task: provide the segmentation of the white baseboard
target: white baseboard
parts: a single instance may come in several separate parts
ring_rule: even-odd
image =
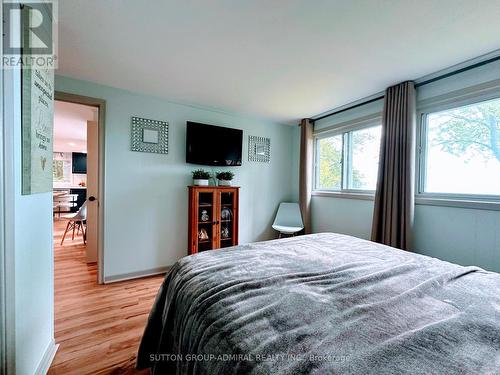
[[[50,367],[58,349],[59,345],[55,343],[55,340],[51,340],[51,341],[46,349],[44,354],[35,372],[35,375],[46,375]]]
[[[172,266],[162,266],[164,267],[159,267],[147,270],[128,273],[108,276],[104,276],[104,282],[105,284],[118,282],[123,281],[140,278],[150,276],[167,273]]]

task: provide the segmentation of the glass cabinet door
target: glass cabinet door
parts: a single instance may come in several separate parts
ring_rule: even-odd
[[[234,219],[235,215],[235,195],[234,191],[220,191],[220,218],[218,228],[219,232],[218,234],[220,241],[220,247],[222,248],[226,247],[233,246],[234,240],[235,223]]]
[[[215,245],[215,236],[216,234],[214,228],[216,207],[215,194],[209,191],[207,192],[200,191],[198,194],[197,239],[199,252],[214,249]]]

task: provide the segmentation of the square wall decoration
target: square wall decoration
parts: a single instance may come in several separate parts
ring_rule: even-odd
[[[262,162],[266,162],[266,163],[270,162],[270,138],[261,137],[255,136],[249,136],[249,145],[248,149],[249,155],[249,161]]]
[[[168,152],[168,122],[141,118],[137,117],[132,117],[131,151],[167,154]]]

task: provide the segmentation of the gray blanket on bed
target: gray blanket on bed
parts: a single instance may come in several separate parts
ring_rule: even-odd
[[[154,305],[140,346],[137,364],[139,368],[152,367],[155,374],[424,374],[500,374],[500,275],[474,267],[464,267],[344,235],[330,234],[316,234],[287,239],[257,243],[203,253],[183,258],[174,265],[161,287]]]

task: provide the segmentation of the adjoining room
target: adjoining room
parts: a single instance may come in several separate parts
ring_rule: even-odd
[[[88,223],[96,219],[87,217],[87,200],[88,174],[96,173],[91,169],[96,167],[91,165],[88,171],[88,141],[96,143],[97,139],[88,139],[89,127],[97,126],[98,109],[94,107],[61,101],[55,101],[54,110],[53,194],[54,239],[56,260],[60,258],[66,258],[79,259],[83,263],[95,264],[97,261],[96,250],[87,246],[87,231]],[[91,150],[96,148],[91,146]]]

